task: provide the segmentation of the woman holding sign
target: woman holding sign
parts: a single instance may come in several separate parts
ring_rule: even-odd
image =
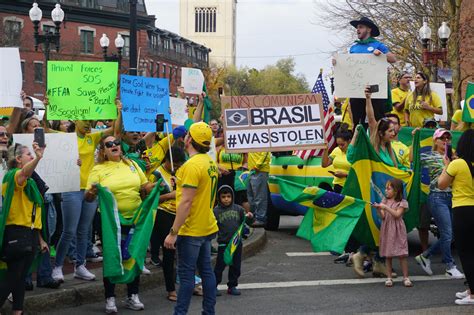
[[[141,203],[141,194],[145,195],[149,193],[154,186],[154,184],[149,183],[144,173],[136,163],[124,157],[123,156],[119,140],[112,136],[104,136],[99,142],[98,163],[91,171],[87,182],[87,190],[85,194],[85,199],[90,202],[95,200],[97,193],[97,183],[107,188],[111,191],[115,198],[120,218],[127,219],[131,219]],[[133,310],[139,310],[144,309],[144,305],[140,301],[138,297],[139,283],[139,275],[132,282],[127,284],[128,297],[126,301],[126,307]],[[116,286],[105,276],[103,280],[104,284],[106,303],[106,313],[110,313],[117,312],[114,290]],[[121,223],[121,229],[122,239],[126,239],[132,227]],[[122,247],[122,257],[125,252]]]

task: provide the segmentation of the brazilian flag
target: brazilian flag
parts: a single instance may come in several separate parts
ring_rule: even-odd
[[[237,230],[232,237],[227,246],[224,252],[223,258],[226,265],[232,265],[233,261],[233,257],[237,248],[241,242],[242,240],[242,232],[245,225],[245,216],[243,221]]]
[[[161,189],[160,180],[146,199],[140,205],[131,219],[125,219],[119,213],[114,195],[106,188],[98,185],[98,198],[102,224],[103,254],[104,259],[103,266],[103,273],[104,277],[108,277],[112,283],[130,283],[140,274],[143,268],[146,256],[148,246],[152,232]],[[121,225],[130,226],[130,232],[124,236],[121,231]]]
[[[404,185],[404,195],[409,203],[409,210],[403,215],[407,230],[408,232],[418,225],[421,193],[421,182],[419,152],[419,146],[420,136],[417,132],[415,136],[413,150],[414,161],[412,167],[412,171],[401,170],[395,167],[385,164],[381,159],[371,144],[367,135],[364,131],[363,127],[358,125],[359,132],[354,147],[354,161],[348,176],[342,193],[360,199],[374,203],[379,203],[384,197],[386,181],[392,178],[397,178],[403,181]],[[379,233],[382,220],[378,217],[376,209],[369,204],[366,204],[363,212],[354,230],[353,236],[360,242],[367,245],[372,248],[378,247],[379,243]]]
[[[348,239],[362,214],[366,201],[332,192],[313,186],[307,186],[303,185],[276,177],[270,179],[279,186],[282,197],[287,201],[298,203],[309,208],[297,232],[297,236],[310,241],[315,252],[328,251],[343,252]]]
[[[472,82],[468,82],[465,98],[465,104],[463,110],[462,121],[467,122],[474,122],[474,83]]]

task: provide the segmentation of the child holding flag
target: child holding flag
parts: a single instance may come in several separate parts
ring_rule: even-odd
[[[234,204],[234,193],[231,187],[227,185],[222,185],[218,191],[217,196],[218,204],[214,209],[214,214],[218,224],[219,230],[217,240],[218,244],[218,254],[216,264],[214,270],[217,286],[222,280],[222,274],[225,269],[226,265],[229,265],[228,284],[228,288],[227,293],[231,295],[239,295],[241,294],[237,287],[240,274],[242,247],[242,231],[246,220],[253,220],[253,214],[250,212],[245,213],[244,207]],[[216,295],[220,295],[219,290]]]

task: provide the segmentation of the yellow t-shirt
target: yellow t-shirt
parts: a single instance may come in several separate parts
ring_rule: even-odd
[[[171,180],[172,175],[162,166],[164,165],[160,165],[155,171],[154,173],[156,172],[160,173],[164,183],[168,188],[168,191],[171,192],[173,191],[173,186]],[[160,203],[159,205],[159,209],[161,209],[172,214],[176,214],[176,198],[172,198]],[[157,180],[155,175],[153,174],[149,177],[154,179],[153,181]]]
[[[182,192],[183,188],[189,188],[196,189],[195,195],[192,201],[190,212],[184,223],[179,230],[179,235],[184,236],[194,236],[196,237],[207,236],[217,232],[218,230],[217,222],[215,217],[213,211],[217,188],[218,172],[216,163],[206,154],[195,154],[182,166],[178,170],[176,175],[177,183],[176,204],[179,206],[182,196]]]
[[[456,159],[451,162],[448,166],[446,170],[447,174],[453,177],[452,189],[453,199],[452,197],[453,208],[457,207],[466,206],[474,206],[474,181],[468,166],[465,160],[461,159]]]
[[[242,167],[244,158],[243,154],[237,153],[226,153],[225,148],[223,148],[219,151],[219,155],[218,162],[219,166],[226,168],[228,170],[237,170]]]
[[[474,129],[474,123],[467,123],[462,121],[462,111],[463,110],[459,109],[455,111],[452,118],[452,122],[456,123],[458,125],[456,129],[457,130],[461,131],[465,131],[469,129]]]
[[[113,193],[116,200],[118,209],[124,218],[129,218],[133,217],[135,211],[141,203],[140,192],[140,187],[144,184],[148,182],[143,172],[137,164],[132,161],[126,161],[121,160],[120,162],[107,161],[103,163],[95,165],[90,174],[87,184],[87,189],[89,189],[93,183],[98,183],[107,188]]]
[[[423,99],[422,96],[418,96],[414,105],[413,102],[414,92],[410,92],[405,101],[405,110],[408,110],[410,114],[410,127],[423,127],[423,123],[426,118],[434,118],[434,113],[428,110],[421,109],[421,101],[423,100],[431,106],[435,108],[442,108],[441,100],[439,96],[435,92],[431,92],[431,97],[428,96]]]
[[[157,169],[164,159],[169,149],[169,145],[168,136],[165,136],[164,138],[154,144],[151,148],[147,149],[144,153],[148,158],[150,162],[150,168],[146,171],[147,178]],[[171,146],[173,143],[173,136],[170,134],[169,138],[171,142]]]
[[[405,100],[408,95],[410,91],[405,91],[397,87],[391,91],[392,102],[393,104],[398,103],[404,104]],[[395,114],[399,117],[401,126],[406,126],[406,123],[404,114],[404,110],[403,107],[401,111],[397,111],[394,107],[391,113]]]
[[[348,174],[350,170],[351,166],[352,165],[348,162],[346,153],[342,151],[339,147],[336,147],[331,153],[329,156],[331,158],[333,167],[337,171],[343,171],[347,173]],[[341,178],[335,177],[334,176],[333,185],[337,185],[344,186],[346,179],[346,177]]]
[[[352,130],[353,127],[352,122],[349,106],[349,98],[346,98],[341,107],[342,113],[342,123],[346,123],[348,125],[348,129],[351,130]]]
[[[102,137],[102,131],[97,133],[93,133],[87,134],[82,138],[78,136],[77,137],[79,156],[81,160],[80,173],[80,188],[84,190],[87,186],[87,182],[89,175],[91,171],[94,166],[95,160],[95,151]]]
[[[21,187],[18,183],[18,177],[20,170],[15,173],[15,186],[10,209],[8,216],[6,220],[6,225],[15,225],[27,227],[31,227],[32,220],[33,202],[29,200],[29,199],[24,190],[26,186],[26,180]],[[34,223],[34,229],[42,229],[42,220],[41,222],[42,211],[41,207],[37,206],[36,211]],[[2,196],[5,197],[6,189],[7,191],[8,184],[2,184]]]
[[[248,154],[248,166],[250,170],[254,169],[258,170],[262,172],[268,172],[270,171],[270,167],[271,153],[269,152],[252,152]]]
[[[391,144],[393,150],[396,155],[397,158],[399,163],[400,163],[407,168],[410,168],[410,153],[409,149],[406,145],[399,141],[392,141]]]

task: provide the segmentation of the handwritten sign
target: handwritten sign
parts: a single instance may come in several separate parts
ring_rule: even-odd
[[[49,187],[48,193],[57,193],[75,191],[80,191],[80,169],[77,164],[78,154],[77,136],[73,133],[49,133],[45,135],[46,147],[43,157],[36,168],[36,171],[46,183]],[[34,156],[32,148],[33,134],[14,134],[13,137],[14,142],[24,145],[29,147]]]
[[[171,118],[174,125],[184,125],[186,120],[190,117],[188,117],[187,100],[178,98],[173,97],[170,97]]]
[[[372,54],[340,54],[335,57],[336,63],[334,68],[335,96],[340,97],[365,98],[364,92],[366,85],[379,85],[379,92],[372,93],[372,98],[377,99],[386,99],[388,95],[387,90],[388,85],[387,78],[387,72],[388,64],[385,56],[376,56]]]
[[[117,90],[117,80],[118,66],[116,62],[86,62],[64,61],[48,61],[48,70],[47,94],[49,99],[48,114],[48,119],[55,120],[61,120],[65,119],[74,120],[86,120],[115,119],[117,114],[116,111],[115,101]]]
[[[442,106],[443,114],[441,115],[434,114],[435,118],[438,121],[447,121],[448,116],[446,91],[446,87],[445,83],[432,83],[431,81],[430,86],[431,91],[435,92],[440,98]],[[414,91],[415,87],[414,81],[410,81],[410,87],[411,91]]]
[[[152,132],[156,131],[156,114],[164,114],[165,120],[168,120],[168,130],[171,130],[171,120],[169,110],[169,79],[149,78],[139,76],[121,75],[120,80],[120,85],[121,99],[123,106],[122,114],[125,131],[135,131]],[[165,126],[165,131],[167,130]]]
[[[243,153],[248,152],[302,150],[307,149],[326,148],[323,124],[322,98],[320,94],[297,94],[293,95],[274,95],[221,97],[222,111],[224,115],[224,124],[226,152],[232,152]]]
[[[0,107],[23,107],[23,103],[20,95],[22,88],[22,75],[19,50],[20,49],[11,47],[2,47],[0,50]]]
[[[181,71],[181,82],[184,89],[185,93],[194,94],[201,94],[203,90],[204,80],[204,75],[200,69],[191,68],[187,68],[183,67]]]

